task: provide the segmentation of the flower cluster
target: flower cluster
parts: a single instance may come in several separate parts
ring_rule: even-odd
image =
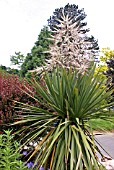
[[[25,145],[21,148],[20,153],[22,154],[22,158],[20,159],[24,162],[27,162],[25,165],[29,168],[35,167],[34,168],[38,166],[38,163],[35,163],[36,158],[37,154],[36,152],[36,155],[32,156],[30,160],[28,162],[28,160],[30,156],[35,150],[36,148],[37,150],[38,145],[43,139],[44,135],[49,133],[50,129],[49,128],[47,132],[46,130],[44,134],[43,132],[43,136],[40,136],[36,138],[35,139],[30,141]],[[53,123],[51,128],[53,128],[57,126],[59,122],[58,121]],[[44,168],[42,165],[39,170],[44,170]],[[49,168],[47,169],[49,170]]]
[[[97,48],[93,50],[92,48],[93,44],[92,45],[93,38],[94,37],[92,37],[88,39],[86,34],[84,34],[82,29],[81,28],[82,23],[79,24],[79,19],[77,18],[75,18],[75,22],[74,23],[74,18],[68,14],[66,14],[64,10],[62,10],[61,15],[61,16],[55,19],[55,20],[57,24],[53,25],[51,38],[47,38],[53,42],[51,46],[50,44],[50,50],[44,53],[49,53],[51,56],[51,58],[47,59],[44,66],[45,70],[49,71],[58,66],[68,69],[71,67],[74,69],[77,69],[79,73],[84,74],[87,69],[90,68],[92,62],[94,62],[98,52],[98,48]],[[37,73],[41,73],[43,71],[43,67],[39,67],[35,70]]]
[[[37,146],[37,142],[31,142],[30,141],[29,146],[24,146],[23,150],[24,149],[22,152],[22,154],[26,159],[27,157],[27,156],[29,153],[30,147],[31,149],[31,150],[35,148]],[[33,156],[30,161],[25,164],[29,169],[33,167],[36,168],[38,165],[38,163],[33,163],[35,162]],[[44,170],[44,167],[42,166],[40,166],[39,170]],[[32,147],[33,147],[33,148],[32,149]],[[22,159],[22,161],[23,161],[23,160]],[[48,170],[49,170],[49,169],[48,168]]]

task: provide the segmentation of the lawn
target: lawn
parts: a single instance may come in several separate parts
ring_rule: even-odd
[[[114,120],[112,119],[113,122],[111,122],[99,119],[96,120],[96,119],[92,120],[91,119],[90,123],[92,126],[93,131],[94,130],[101,131],[113,131],[114,129]]]

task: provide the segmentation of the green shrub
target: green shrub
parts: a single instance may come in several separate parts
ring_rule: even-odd
[[[18,142],[14,141],[13,140],[14,136],[12,134],[11,136],[11,131],[7,130],[9,131],[4,131],[4,134],[0,135],[0,169],[3,170],[17,170],[15,169],[23,170],[27,170],[27,167],[23,165],[23,162],[19,159],[21,158],[21,154],[18,152],[18,148],[19,146]]]

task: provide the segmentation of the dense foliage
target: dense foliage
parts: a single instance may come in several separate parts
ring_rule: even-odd
[[[11,56],[11,60],[10,58],[12,64],[17,65],[20,67],[20,74],[21,76],[25,76],[29,77],[30,76],[30,72],[27,71],[33,70],[42,65],[43,65],[44,62],[46,58],[49,58],[49,54],[43,53],[49,49],[49,44],[51,44],[51,41],[46,38],[49,38],[50,36],[50,32],[48,28],[49,27],[44,27],[41,31],[36,42],[35,41],[35,45],[32,48],[30,53],[26,53],[28,54],[25,56],[20,52],[16,52],[15,55]]]
[[[19,145],[19,143],[14,140],[13,141],[13,137],[15,136],[11,135],[11,131],[4,131],[4,134],[0,135],[0,169],[3,170],[17,170],[17,169],[22,170],[26,170],[28,169],[24,164],[23,166],[23,162],[19,159],[21,159],[21,155],[18,151]]]
[[[67,71],[61,68],[54,71],[50,77],[50,74],[46,74],[45,78],[45,86],[43,87],[36,81],[32,81],[31,85],[35,88],[39,95],[34,98],[43,105],[43,109],[38,107],[33,107],[24,103],[20,103],[20,107],[23,111],[23,120],[15,123],[16,124],[30,122],[32,124],[18,132],[24,137],[21,140],[26,144],[32,140],[36,140],[37,145],[33,154],[29,157],[31,158],[36,152],[37,156],[36,162],[37,160],[39,165],[43,165],[46,170],[48,166],[52,170],[59,170],[57,169],[65,170],[70,169],[72,170],[76,168],[82,170],[85,166],[88,170],[92,169],[92,163],[97,170],[99,166],[96,159],[96,150],[99,151],[94,142],[89,129],[88,120],[95,119],[110,119],[108,110],[104,110],[108,107],[113,105],[108,103],[104,101],[109,97],[111,92],[106,92],[106,88],[101,89],[103,82],[99,80],[99,76],[94,77],[94,69],[88,72],[83,75],[77,73],[76,70],[73,74],[72,70]],[[29,134],[27,133],[27,129],[31,129]]]
[[[107,85],[109,88],[113,88],[114,86],[114,50],[108,49],[110,48],[106,48],[104,49],[103,50],[103,57],[102,55],[101,60],[103,60],[104,61],[106,66],[107,66],[107,68],[104,72],[105,76],[106,74],[107,80]]]
[[[12,68],[4,66],[5,65],[0,65],[0,71],[2,72],[6,72],[10,74],[14,74],[19,75],[19,70],[17,69]]]
[[[20,66],[24,61],[25,57],[22,53],[21,55],[21,52],[15,52],[15,55],[12,55],[10,58],[10,62],[11,60],[12,65],[16,65]]]
[[[111,59],[112,57],[113,55],[114,57],[114,51],[109,48],[103,48],[101,51],[101,55],[99,57],[99,62],[97,67],[96,68],[96,74],[102,75],[101,76],[102,79],[106,79],[106,75],[104,74],[106,70],[107,72],[108,68],[106,61]]]
[[[99,74],[101,79],[103,79],[107,80],[105,86],[107,86],[107,90],[113,89],[112,96],[114,96],[114,55],[114,50],[112,50],[109,48],[104,48],[101,50],[102,54],[100,57],[100,62],[96,69],[96,73],[94,74]],[[112,100],[114,100],[114,97],[113,98]]]
[[[3,127],[3,125],[8,125],[8,123],[10,123],[14,121],[17,115],[17,112],[16,114],[14,106],[16,106],[14,102],[15,100],[21,102],[28,103],[33,105],[37,104],[34,102],[33,104],[33,100],[22,91],[25,89],[25,86],[29,89],[33,91],[33,88],[28,84],[26,80],[20,80],[18,76],[7,74],[9,73],[4,72],[0,72],[0,125],[1,131]],[[21,112],[18,112],[18,114],[21,114]]]

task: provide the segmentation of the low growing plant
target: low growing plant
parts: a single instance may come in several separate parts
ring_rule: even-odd
[[[13,135],[11,135],[11,131],[7,130],[8,131],[4,131],[4,134],[1,134],[0,137],[0,169],[3,170],[26,170],[28,169],[23,163],[20,159],[21,158],[21,154],[18,152],[19,144],[19,143],[13,140]]]

